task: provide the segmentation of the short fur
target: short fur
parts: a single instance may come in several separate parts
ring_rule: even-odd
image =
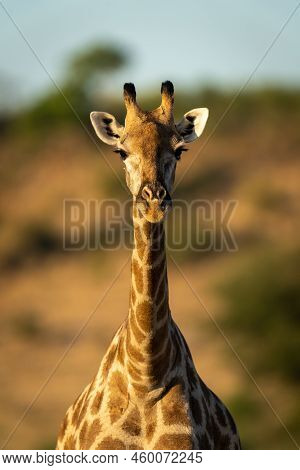
[[[127,113],[125,128],[118,124],[114,117],[105,113],[95,113],[91,118],[97,133],[106,143],[115,144],[125,159],[127,184],[133,194],[134,248],[132,256],[132,272],[129,314],[114,337],[95,377],[69,409],[63,422],[57,444],[57,449],[240,449],[240,441],[234,421],[226,407],[204,383],[197,374],[190,351],[182,334],[172,318],[169,306],[169,300],[164,228],[163,220],[171,201],[171,193],[177,161],[176,152],[183,143],[186,130],[197,133],[205,124],[209,112],[203,114],[203,109],[187,113],[179,125],[175,125],[173,117],[174,88],[171,82],[163,82],[162,87],[162,105],[157,109],[148,113],[141,110],[136,102],[135,88],[131,83],[124,86],[124,97]],[[195,130],[193,122],[197,120],[200,127]]]

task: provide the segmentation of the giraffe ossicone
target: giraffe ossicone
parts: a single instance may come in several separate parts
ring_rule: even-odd
[[[111,114],[103,112],[91,112],[91,121],[98,137],[113,147],[120,155],[125,168],[127,184],[133,196],[134,247],[132,255],[132,277],[128,316],[115,335],[101,363],[98,373],[67,412],[58,437],[57,449],[240,449],[240,443],[238,434],[233,418],[225,406],[205,384],[198,375],[185,339],[173,319],[170,312],[165,244],[164,219],[172,203],[171,196],[177,163],[186,143],[192,142],[201,135],[208,117],[208,110],[204,108],[195,109],[185,114],[179,123],[175,123],[173,115],[174,87],[168,80],[161,87],[162,100],[159,108],[149,112],[143,111],[137,103],[134,84],[124,84],[124,100],[127,112],[125,124],[121,125]]]

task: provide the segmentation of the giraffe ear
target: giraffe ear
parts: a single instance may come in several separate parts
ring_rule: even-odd
[[[190,111],[185,114],[180,122],[176,124],[177,129],[180,134],[184,139],[185,142],[191,142],[197,139],[202,133],[205,127],[208,118],[209,112],[207,108],[198,108]]]
[[[120,124],[118,122],[113,115],[105,112],[91,112],[90,117],[92,124],[97,135],[103,142],[109,145],[116,145],[121,136],[123,132],[124,127]]]

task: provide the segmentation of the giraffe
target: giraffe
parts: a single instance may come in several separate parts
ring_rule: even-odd
[[[131,284],[128,316],[116,333],[101,363],[98,373],[68,410],[58,436],[57,449],[212,449],[240,449],[240,442],[236,426],[230,413],[217,396],[209,389],[198,375],[188,345],[170,313],[164,227],[164,220],[171,207],[171,195],[176,166],[182,152],[186,150],[185,144],[191,142],[201,135],[208,117],[208,110],[204,108],[195,109],[185,114],[180,122],[175,124],[173,116],[174,90],[173,84],[167,80],[161,87],[162,101],[158,108],[150,112],[143,111],[137,103],[134,84],[124,84],[124,99],[127,112],[124,126],[118,123],[113,115],[102,112],[91,112],[91,120],[96,133],[101,140],[114,147],[124,163],[127,184],[133,196],[133,210],[134,244],[131,268]]]

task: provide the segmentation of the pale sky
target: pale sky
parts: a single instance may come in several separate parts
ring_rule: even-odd
[[[139,88],[158,87],[162,80],[171,79],[177,87],[208,83],[223,86],[237,86],[245,82],[298,2],[294,0],[254,0],[247,2],[236,0],[153,0],[149,1],[137,0],[0,0],[0,83],[7,82],[15,91],[15,99],[31,98],[52,86],[49,78],[1,7],[1,3],[5,6],[53,78],[59,83],[63,76],[64,62],[73,52],[97,41],[121,46],[132,55],[131,64],[113,78],[109,88],[121,87],[124,81],[134,81]],[[286,85],[298,85],[300,80],[300,46],[299,42],[300,16],[300,7],[250,82],[252,86],[273,82]]]

